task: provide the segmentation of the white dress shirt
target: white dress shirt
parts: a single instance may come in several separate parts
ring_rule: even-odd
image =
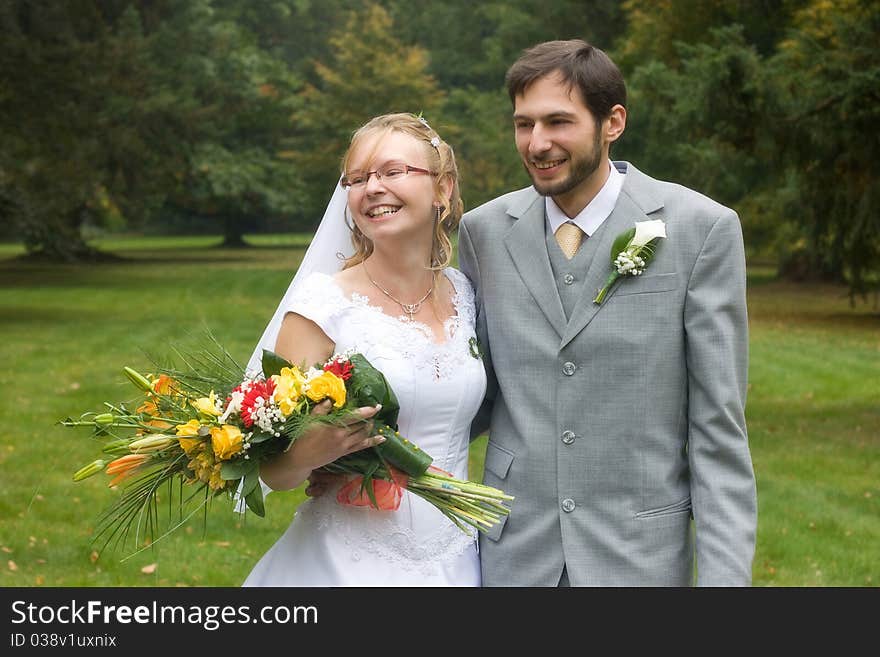
[[[547,218],[547,228],[552,236],[563,223],[570,221],[579,226],[587,236],[591,236],[611,213],[616,203],[626,175],[620,172],[609,159],[610,173],[603,186],[596,195],[576,217],[570,218],[560,209],[550,196],[545,196],[545,214]]]

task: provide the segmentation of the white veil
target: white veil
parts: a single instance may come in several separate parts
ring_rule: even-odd
[[[346,220],[347,206],[347,193],[338,183],[326,209],[320,224],[286,292],[282,298],[262,336],[254,349],[246,368],[248,377],[262,372],[261,362],[263,349],[274,350],[278,334],[283,320],[297,287],[312,273],[319,272],[331,275],[341,270],[344,260],[354,254],[349,225]]]
[[[283,319],[289,308],[297,287],[312,273],[319,272],[331,275],[340,271],[345,259],[353,255],[354,249],[351,239],[351,231],[347,222],[347,193],[338,183],[327,208],[301,263],[261,337],[254,349],[246,367],[246,375],[250,377],[261,373],[263,349],[274,350]],[[239,513],[246,512],[246,504],[240,495],[243,483],[241,482],[234,496],[235,502],[234,510]],[[260,478],[260,483],[264,497],[273,491]]]

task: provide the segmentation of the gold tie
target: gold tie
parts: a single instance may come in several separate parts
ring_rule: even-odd
[[[567,259],[571,259],[576,253],[581,243],[584,233],[576,224],[569,222],[565,222],[555,231],[555,237],[560,247]]]

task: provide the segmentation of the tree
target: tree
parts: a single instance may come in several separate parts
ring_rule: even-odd
[[[615,156],[633,160],[646,170],[667,180],[684,184],[739,210],[749,251],[753,252],[772,242],[775,236],[776,206],[768,201],[777,193],[778,178],[773,171],[773,141],[767,125],[767,117],[773,114],[773,97],[766,78],[765,61],[746,40],[740,25],[710,30],[707,42],[694,45],[678,43],[674,66],[655,60],[636,68],[628,81],[628,126],[621,142],[614,147]]]
[[[578,0],[565,0],[547,3],[542,0],[511,0],[476,3],[457,1],[433,3],[396,0],[387,4],[402,39],[426,47],[430,53],[429,70],[449,93],[441,112],[444,119],[442,135],[455,147],[461,176],[462,196],[467,210],[504,192],[529,184],[513,142],[511,103],[504,88],[504,77],[507,70],[524,49],[539,42],[552,39],[583,38],[607,49],[623,29],[624,23],[620,3],[615,0],[584,3]]]
[[[512,108],[506,90],[483,91],[473,87],[452,90],[443,112],[454,119],[444,136],[454,147],[461,180],[461,195],[467,211],[494,197],[514,189],[531,185],[530,181],[522,166],[513,138]]]
[[[846,280],[850,287],[851,299],[880,287],[880,163],[877,158],[876,126],[880,123],[880,62],[877,57],[877,45],[880,41],[880,9],[875,2],[844,0],[835,3],[813,0],[796,14],[792,35],[781,44],[771,70],[782,100],[784,119],[777,124],[777,139],[782,160],[797,192],[786,210],[798,219],[804,239],[788,260],[801,273]]]
[[[175,186],[169,187],[166,207],[180,212],[217,218],[224,233],[224,246],[244,246],[243,231],[264,216],[293,215],[301,194],[300,180],[281,152],[283,142],[290,132],[290,116],[297,106],[296,94],[301,83],[284,61],[261,46],[258,38],[236,20],[236,7],[225,13],[204,2],[186,3],[157,30],[152,52],[156,65],[156,88],[172,89],[180,110],[172,119],[183,138],[183,157],[175,176]]]
[[[813,0],[801,8],[786,0],[765,0],[757,17],[746,15],[742,2],[716,0],[706,3],[665,1],[648,7],[629,1],[626,6],[631,28],[621,47],[623,61],[630,67],[631,121],[621,147],[667,177],[689,184],[741,210],[748,247],[758,242],[775,247],[783,275],[848,282],[852,299],[880,286],[880,219],[876,211],[880,186],[876,137],[880,75],[876,45],[880,40],[880,6],[864,0]],[[707,25],[737,22],[719,30]]]
[[[68,3],[18,1],[0,5],[0,24],[5,36],[0,53],[0,72],[6,83],[0,90],[0,133],[5,147],[0,155],[0,196],[6,199],[3,211],[16,221],[28,249],[58,259],[96,257],[81,235],[84,225],[142,225],[171,210],[214,216],[223,222],[227,243],[240,243],[244,220],[290,212],[297,206],[298,181],[277,151],[288,131],[299,83],[285,62],[260,47],[258,40],[208,0],[141,2],[74,0]]]
[[[136,10],[130,9],[116,15],[103,14],[96,3],[84,0],[66,3],[40,2],[11,2],[0,5],[0,27],[5,35],[0,53],[0,79],[5,80],[0,95],[0,186],[8,200],[6,212],[16,225],[28,250],[42,253],[53,259],[72,259],[96,256],[82,238],[81,229],[85,223],[104,224],[121,218],[119,198],[129,199],[129,212],[136,214],[154,208],[161,189],[161,153],[145,146],[151,135],[141,119],[146,112],[134,103],[143,88],[144,62],[138,53],[143,43]],[[137,162],[146,175],[133,175],[130,163]]]
[[[746,41],[762,56],[772,55],[789,25],[791,16],[801,3],[797,0],[751,0],[747,3],[740,0],[663,0],[647,3],[636,0],[625,0],[623,7],[628,27],[615,52],[617,62],[626,73],[655,60],[674,67],[678,66],[680,54],[679,44],[695,45],[711,40],[711,29],[739,24]]]
[[[328,192],[340,175],[340,163],[353,131],[373,116],[390,112],[423,112],[435,128],[441,130],[441,121],[435,119],[435,111],[443,102],[444,94],[432,76],[427,73],[428,57],[424,49],[403,44],[394,37],[394,25],[388,13],[380,5],[368,4],[363,9],[349,13],[329,39],[333,54],[329,62],[315,61],[313,65],[319,83],[307,85],[301,94],[302,107],[294,115],[296,135],[292,142],[291,158],[311,193],[305,200],[303,211],[312,228],[317,225],[328,198]]]
[[[450,0],[446,2],[422,2],[411,0],[393,0],[385,4],[399,29],[399,37],[410,43],[417,43],[428,50],[431,56],[430,71],[445,89],[476,89],[493,93],[502,86],[506,70],[525,48],[542,41],[553,39],[583,38],[607,50],[623,30],[625,23],[619,0],[553,0],[494,0],[476,3],[466,0]]]

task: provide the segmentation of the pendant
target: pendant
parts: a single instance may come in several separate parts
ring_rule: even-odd
[[[410,317],[411,322],[414,318],[414,314],[418,312],[422,302],[418,302],[414,304],[400,304],[403,309]]]

